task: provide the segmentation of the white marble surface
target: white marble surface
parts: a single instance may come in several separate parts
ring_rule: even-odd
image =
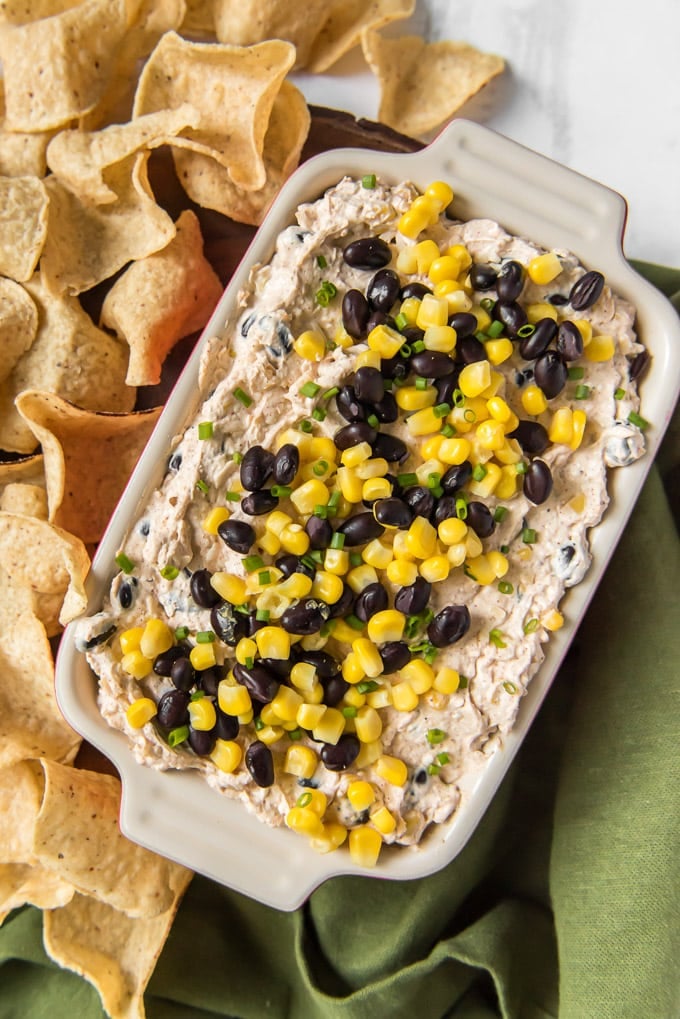
[[[412,20],[395,25],[389,33],[416,32],[431,40],[446,38],[463,40],[505,58],[508,70],[462,108],[459,114],[486,125],[617,190],[627,199],[630,213],[623,246],[628,256],[680,267],[680,6],[671,0],[498,0],[466,4],[449,0],[419,0]],[[378,87],[359,50],[354,50],[324,75],[298,75],[296,79],[311,102],[344,109],[375,120],[379,101]]]

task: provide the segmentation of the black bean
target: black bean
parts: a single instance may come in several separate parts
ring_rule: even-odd
[[[179,471],[182,463],[182,455],[179,451],[171,455],[168,461],[168,470],[175,472]]]
[[[271,787],[274,782],[274,765],[272,752],[268,745],[256,739],[248,747],[245,754],[245,762],[251,776],[257,785],[263,788]]]
[[[558,395],[565,386],[568,376],[568,372],[565,361],[557,351],[547,350],[534,364],[534,375],[535,381],[547,399],[551,399]]]
[[[508,333],[512,337],[516,337],[519,331],[528,321],[527,314],[523,307],[516,302],[499,302],[496,306],[494,313],[497,320],[503,323]]]
[[[456,505],[456,498],[454,494],[447,493],[440,497],[437,503],[432,521],[436,528],[444,520],[452,518],[457,516]]]
[[[470,614],[466,605],[449,605],[436,615],[429,625],[427,631],[430,642],[437,647],[445,647],[457,642],[466,634],[470,626]]]
[[[381,536],[384,532],[384,528],[375,518],[372,512],[364,512],[351,516],[338,527],[338,531],[345,535],[344,547],[355,547],[366,543]]]
[[[372,309],[388,313],[399,297],[400,287],[400,277],[391,269],[380,269],[374,276],[368,286],[366,293],[368,303]]]
[[[225,674],[225,669],[221,666],[213,666],[197,672],[197,680],[201,690],[207,695],[213,697],[217,696],[218,687]]]
[[[122,610],[131,607],[134,596],[134,589],[132,584],[128,581],[125,581],[120,584],[118,591],[118,600]]]
[[[290,675],[293,666],[296,662],[292,658],[284,659],[260,658],[257,663],[265,668],[276,676],[280,680],[286,680]]]
[[[280,685],[279,680],[275,674],[258,662],[249,667],[236,662],[233,667],[233,674],[238,683],[244,685],[250,694],[262,703],[268,703],[277,695]]]
[[[335,444],[337,448],[343,451],[356,445],[363,442],[367,442],[372,445],[378,435],[377,431],[365,422],[361,421],[347,425],[336,432],[333,438]]]
[[[379,237],[371,236],[353,241],[343,249],[343,260],[353,268],[368,270],[381,268],[388,265],[392,257],[392,251],[388,244]]]
[[[384,397],[384,382],[382,374],[378,369],[367,366],[363,366],[355,372],[353,383],[356,396],[361,402],[373,405],[379,402]]]
[[[363,622],[368,622],[368,620],[378,612],[386,610],[388,606],[388,595],[386,590],[378,581],[369,585],[360,592],[355,601],[354,608],[354,615]]]
[[[241,500],[241,507],[244,513],[254,516],[263,515],[268,513],[275,509],[280,499],[268,489],[265,489],[252,492]]]
[[[285,554],[277,559],[275,562],[276,567],[282,571],[284,579],[295,573],[302,573],[313,579],[316,571],[314,566],[304,562],[298,557],[292,554]]]
[[[549,296],[548,301],[556,307],[565,306],[568,302],[568,297],[558,293]]]
[[[399,353],[391,358],[381,360],[381,373],[385,379],[402,379],[408,376],[410,369],[408,360],[402,357]]]
[[[224,601],[212,609],[210,619],[212,628],[220,640],[229,646],[235,647],[239,640],[246,635],[247,625],[247,619],[244,613],[237,612],[229,602]]]
[[[463,463],[449,467],[441,479],[441,486],[446,494],[452,494],[459,490],[470,480],[472,473],[472,464],[468,461],[464,461]]]
[[[558,330],[556,322],[551,317],[545,317],[537,322],[533,332],[529,336],[521,338],[519,344],[519,351],[522,357],[527,360],[535,360],[547,350],[550,344],[557,334]]]
[[[327,769],[331,771],[345,771],[356,759],[360,750],[360,742],[354,734],[343,734],[336,744],[324,743],[321,748],[320,755],[321,760]]]
[[[457,312],[449,317],[448,324],[456,330],[458,341],[464,337],[473,335],[478,330],[478,324],[476,316],[468,312]]]
[[[312,598],[306,598],[300,600],[287,608],[281,617],[280,624],[287,632],[300,635],[310,635],[319,631],[323,625],[330,617],[330,608],[326,603]]]
[[[454,404],[454,395],[459,383],[460,368],[454,365],[454,371],[447,375],[434,381],[434,384],[437,391],[437,404],[447,403],[451,408]]]
[[[309,537],[311,548],[315,550],[325,549],[329,547],[333,536],[333,528],[328,520],[312,514],[308,519],[305,525],[305,530]]]
[[[338,618],[344,618],[351,613],[354,602],[354,593],[348,584],[344,584],[343,588],[343,592],[339,600],[330,606],[330,614],[329,618],[333,619]]]
[[[524,495],[533,503],[538,505],[546,501],[552,491],[553,483],[552,474],[548,465],[542,460],[534,458],[528,466],[524,476],[523,487]]]
[[[415,298],[421,300],[427,294],[431,294],[432,290],[424,284],[417,281],[406,283],[401,289],[400,294],[401,299],[404,300],[411,298]]]
[[[582,335],[576,325],[570,321],[565,321],[560,324],[557,334],[557,349],[562,356],[567,361],[572,361],[576,360],[582,356],[584,349],[584,344]]]
[[[240,467],[240,478],[243,488],[249,491],[256,491],[262,489],[271,476],[274,466],[274,457],[272,453],[259,445],[255,445],[247,450],[243,457]]]
[[[377,500],[373,506],[373,513],[377,521],[384,526],[402,529],[407,529],[413,520],[414,514],[410,507],[406,503],[400,499],[395,497],[390,497]]]
[[[469,275],[471,286],[478,291],[485,291],[495,287],[498,275],[495,269],[490,265],[477,263],[472,265]]]
[[[572,287],[568,298],[573,309],[580,311],[592,307],[598,300],[602,292],[605,282],[604,277],[600,272],[591,270],[585,273]]]
[[[187,655],[187,647],[183,645],[175,645],[157,656],[154,661],[153,670],[156,674],[167,677],[171,676],[172,667],[175,661]]]
[[[211,586],[210,582],[212,575],[210,571],[206,569],[195,570],[191,578],[190,585],[191,595],[195,603],[203,608],[210,608],[219,603],[222,599],[215,589]]]
[[[374,403],[370,409],[378,419],[380,423],[393,423],[398,419],[399,415],[398,406],[394,397],[391,392],[385,392],[381,400]]]
[[[207,731],[190,728],[188,742],[194,752],[199,756],[207,756],[212,753],[216,742],[217,736],[214,730]]]
[[[253,527],[248,522],[232,519],[230,519],[218,525],[218,534],[228,547],[240,554],[247,555],[255,541],[256,537]]]
[[[495,529],[495,524],[493,516],[488,508],[484,503],[477,501],[472,501],[467,504],[467,511],[466,524],[473,529],[479,538],[485,538],[491,535]]]
[[[217,720],[214,733],[217,738],[228,741],[236,739],[239,731],[239,722],[236,716],[229,715],[221,711],[218,706],[216,710],[217,716]]]
[[[352,385],[346,385],[341,387],[335,398],[337,409],[341,416],[347,421],[351,423],[364,421],[366,416],[366,411],[359,401]]]
[[[188,720],[188,706],[191,698],[188,693],[179,689],[166,691],[158,701],[157,712],[157,721],[163,727],[169,729],[184,725]]]
[[[499,301],[505,304],[516,301],[522,291],[524,280],[524,271],[522,265],[514,259],[503,264],[497,280],[496,291],[498,295]]]
[[[423,329],[413,325],[408,325],[401,329],[400,331],[405,340],[409,345],[423,340],[425,334]]]
[[[244,614],[247,629],[246,636],[251,637],[259,630],[269,624],[264,620],[258,618],[257,610],[253,609],[246,615]]]
[[[298,447],[291,443],[286,443],[279,449],[274,458],[273,473],[273,481],[279,485],[291,485],[299,468],[300,460],[300,455]]]
[[[486,352],[483,343],[474,336],[468,334],[457,340],[456,349],[457,357],[465,364],[469,364],[487,359],[486,358]]]
[[[521,370],[516,371],[514,379],[515,385],[520,388],[529,383],[533,382],[534,376],[534,370],[532,367],[528,367]]]
[[[405,666],[412,659],[412,653],[409,647],[405,642],[399,641],[394,641],[383,644],[379,651],[383,664],[383,670],[385,674],[390,674],[396,672]]]
[[[435,508],[435,498],[431,491],[423,486],[413,486],[403,492],[402,499],[410,509],[414,516],[420,516],[429,519]]]
[[[324,691],[323,703],[330,707],[335,707],[342,699],[349,688],[349,684],[339,674],[326,680],[321,680]]]
[[[402,587],[397,593],[395,597],[394,604],[395,609],[407,615],[416,615],[421,612],[427,607],[432,589],[432,585],[423,578],[419,576],[412,584]]]
[[[349,335],[356,339],[362,339],[366,336],[369,313],[369,305],[364,295],[358,289],[350,289],[345,294],[342,301],[342,319],[344,328]]]
[[[414,354],[411,359],[411,368],[418,375],[427,379],[437,379],[445,377],[452,373],[454,365],[452,360],[447,353],[430,351],[425,350]]]
[[[173,663],[170,676],[174,686],[179,690],[186,692],[190,690],[196,684],[196,673],[188,657],[183,657],[178,659]]]
[[[373,310],[369,315],[367,322],[366,329],[368,335],[371,331],[379,325],[388,324],[392,327],[394,326],[393,320],[384,312],[376,310]]]
[[[630,365],[629,370],[629,377],[631,381],[638,381],[643,377],[647,370],[651,361],[651,357],[647,349],[644,349],[635,356]]]
[[[401,462],[407,458],[408,454],[408,448],[405,443],[397,437],[384,432],[376,433],[376,438],[371,442],[372,452],[375,457],[381,457],[390,462]]]
[[[524,452],[530,455],[540,454],[549,446],[549,439],[547,431],[539,422],[522,419],[513,431],[508,433],[508,437],[516,439]]]
[[[316,670],[318,677],[322,680],[329,679],[339,674],[341,670],[340,663],[328,653],[322,650],[307,650],[303,649],[297,650],[300,645],[296,645],[296,661],[303,662],[313,665]]]

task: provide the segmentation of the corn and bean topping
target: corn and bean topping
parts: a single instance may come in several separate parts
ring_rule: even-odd
[[[321,853],[346,845],[357,865],[374,867],[383,845],[403,829],[419,786],[446,780],[452,752],[447,707],[469,696],[469,679],[451,651],[477,626],[475,596],[487,587],[514,604],[523,594],[520,571],[541,539],[527,512],[550,501],[554,485],[551,451],[575,452],[588,440],[591,367],[615,357],[614,336],[594,332],[587,313],[602,297],[606,283],[599,271],[586,271],[564,291],[564,262],[555,250],[534,255],[526,265],[513,258],[479,262],[464,243],[444,244],[435,230],[455,197],[448,185],[437,180],[413,200],[395,224],[398,244],[368,233],[343,246],[339,257],[364,283],[344,289],[323,276],[337,252],[315,255],[319,278],[313,297],[321,322],[288,337],[279,327],[279,343],[299,364],[298,391],[310,413],[279,430],[272,441],[224,454],[234,468],[227,492],[207,503],[200,527],[216,558],[224,551],[225,569],[209,569],[199,563],[160,562],[157,569],[168,589],[187,580],[190,600],[204,621],[199,629],[152,615],[124,630],[110,627],[87,646],[115,646],[120,671],[137,685],[125,713],[130,730],[148,728],[179,754],[200,756],[223,774],[239,775],[264,791],[284,780],[298,793],[290,796],[284,822]],[[417,763],[399,756],[399,741],[383,742],[387,726],[393,737],[395,712],[409,726],[418,714],[443,720],[421,730],[421,757]],[[521,626],[527,642],[545,639],[565,622],[555,605],[537,614],[529,598]],[[119,556],[118,602],[128,611],[136,595],[135,562],[124,549]],[[341,353],[344,373],[331,388],[320,385],[318,366]],[[501,621],[484,635],[493,652],[501,655],[509,643]],[[620,401],[643,371],[645,354],[636,353],[626,384],[612,396]],[[194,426],[200,444],[220,439],[215,421],[202,419]],[[323,773],[342,775],[341,793],[333,798],[321,789]],[[239,384],[231,396],[246,415],[256,397]],[[558,562],[566,577],[577,556],[575,546],[563,546]],[[586,498],[577,490],[560,510],[578,517]],[[514,679],[499,683],[499,696],[514,698],[524,690]],[[464,595],[453,601],[441,594],[455,577]],[[632,408],[625,423],[639,431],[648,424]],[[197,499],[209,496],[211,485],[199,477]],[[512,506],[527,506],[517,528]],[[162,681],[151,695],[148,678]],[[329,415],[340,427],[322,427]]]

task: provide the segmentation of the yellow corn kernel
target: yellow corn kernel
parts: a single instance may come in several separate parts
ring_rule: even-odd
[[[281,547],[280,539],[272,532],[268,530],[265,530],[262,535],[259,536],[257,540],[259,546],[263,551],[272,556],[277,555]]]
[[[325,353],[326,347],[325,339],[321,333],[313,330],[305,330],[293,343],[293,347],[296,353],[304,359],[313,362],[317,362],[321,360]]]
[[[421,445],[420,449],[423,460],[437,458],[439,449],[444,440],[444,436],[437,434],[439,435],[431,435],[429,438],[425,439]]]
[[[514,351],[514,347],[512,341],[505,337],[495,339],[491,339],[485,343],[485,351],[487,358],[492,365],[500,365],[511,357]]]
[[[467,553],[465,541],[462,541],[449,546],[447,550],[447,558],[452,568],[460,567],[464,563]]]
[[[345,681],[351,684],[358,683],[365,678],[365,674],[356,655],[352,651],[344,657],[341,667],[342,676]],[[351,631],[351,635],[347,642],[351,643],[356,637],[355,631]],[[336,630],[333,630],[334,636],[336,636]]]
[[[202,529],[207,533],[213,535],[217,535],[219,525],[229,519],[230,513],[226,507],[213,507],[202,521]]]
[[[494,451],[502,449],[505,443],[505,433],[503,425],[501,422],[492,418],[481,422],[475,430],[475,434],[478,445],[487,450]]]
[[[586,504],[586,496],[581,492],[575,495],[567,504],[573,512],[580,514],[584,511]]]
[[[290,498],[299,514],[304,515],[310,515],[314,510],[317,505],[326,505],[330,497],[329,491],[326,485],[320,480],[312,479],[301,485],[291,493]],[[285,534],[285,529],[281,534],[282,542]]]
[[[438,583],[448,578],[450,570],[450,564],[445,554],[430,556],[422,562],[419,568],[420,575],[430,583]]]
[[[346,550],[330,548],[326,550],[324,558],[324,570],[328,573],[338,576],[344,576],[348,570],[349,566],[349,554]]]
[[[593,334],[591,323],[587,320],[583,319],[577,319],[573,320],[573,323],[577,328],[581,334],[585,348],[591,342]]]
[[[279,537],[284,529],[293,523],[292,517],[280,510],[273,510],[267,517],[265,523],[266,530]]]
[[[363,707],[367,702],[367,695],[359,692],[355,686],[350,686],[348,690],[345,693],[343,699],[343,705],[349,705],[358,708]]]
[[[334,604],[341,598],[344,588],[343,582],[340,577],[322,570],[320,570],[316,573],[312,588],[312,597],[320,599],[330,605]]]
[[[517,494],[520,482],[520,475],[518,475],[514,463],[501,468],[501,476],[495,487],[494,493],[499,499],[506,500],[510,499]]]
[[[372,477],[363,482],[362,491],[362,500],[369,501],[374,501],[380,499],[387,498],[391,495],[392,487],[389,481],[383,477]]]
[[[435,675],[433,682],[433,688],[436,692],[449,695],[454,693],[458,690],[460,681],[460,676],[457,670],[447,666],[441,666]]]
[[[615,342],[612,336],[608,335],[599,335],[593,337],[590,342],[585,347],[584,354],[586,359],[592,362],[603,362],[611,359],[615,352]]]
[[[569,445],[573,437],[573,426],[572,413],[571,409],[566,406],[555,411],[552,417],[548,430],[548,436],[551,442]]]
[[[356,355],[354,362],[354,370],[356,371],[363,367],[371,367],[379,370],[381,365],[380,355],[375,351],[369,349],[362,351]]]
[[[391,687],[382,684],[378,689],[370,692],[366,696],[366,704],[369,706],[378,710],[392,705]]]
[[[363,481],[379,478],[383,478],[389,472],[389,464],[383,457],[373,457],[369,455],[368,459],[363,460],[354,467],[356,474]]]
[[[361,477],[359,470],[360,467],[364,467],[372,459],[372,451],[368,442],[361,442],[343,451],[341,458],[341,462],[344,467],[354,470],[357,476],[363,481],[367,477]]]
[[[295,722],[299,726],[310,731],[319,725],[328,707],[322,703],[314,704],[307,702],[303,702],[299,707],[296,714]]]
[[[421,301],[416,320],[416,325],[421,329],[426,330],[430,327],[437,326],[446,326],[449,315],[449,310],[447,298],[438,298],[431,294],[425,294]]]
[[[202,697],[197,700],[190,702],[188,708],[190,720],[192,728],[201,731],[210,731],[216,725],[217,717],[214,705],[210,699],[206,697]]]
[[[144,632],[144,627],[140,626],[124,630],[120,635],[119,639],[122,654],[124,655],[130,652],[139,650],[141,637]]]
[[[318,789],[308,788],[301,795],[300,799],[304,802],[305,808],[314,812],[318,817],[322,818],[326,811],[328,803],[327,796],[322,790]]]
[[[254,718],[254,711],[251,707],[248,711],[237,716],[237,719],[240,725],[248,725],[252,723]]]
[[[273,620],[280,619],[287,608],[290,606],[292,599],[284,596],[273,587],[270,587],[259,594],[256,598],[255,605],[257,610],[269,612],[270,618]]]
[[[382,805],[370,814],[370,821],[379,832],[383,835],[388,835],[395,831],[396,825],[396,819],[384,805]]]
[[[311,593],[313,582],[311,578],[304,574],[298,573],[294,573],[276,585],[277,593],[281,594],[285,597],[293,600],[306,597]]]
[[[469,528],[465,538],[465,545],[468,558],[474,558],[481,555],[483,551],[482,542],[474,531]]]
[[[349,349],[357,342],[344,328],[341,322],[338,322],[333,336],[333,340],[335,344],[343,349]]]
[[[480,396],[486,400],[496,395],[505,389],[505,379],[502,373],[492,370],[490,372],[490,381],[488,386],[481,392]],[[484,417],[488,417],[488,411],[485,410]]]
[[[243,637],[238,642],[235,648],[234,654],[237,662],[242,665],[245,665],[248,659],[252,659],[257,655],[258,649],[255,640],[251,638]]]
[[[368,782],[364,780],[356,780],[348,784],[347,791],[347,796],[353,808],[357,811],[363,811],[375,802],[375,791],[372,785]]]
[[[480,481],[471,480],[468,484],[470,493],[481,497],[486,497],[492,494],[495,490],[502,476],[500,466],[490,462],[485,465],[487,472],[486,476]]]
[[[282,660],[287,660],[290,655],[290,634],[281,627],[275,626],[265,626],[255,632],[255,640],[260,657]]]
[[[477,330],[485,333],[492,321],[490,314],[485,309],[478,305],[474,305],[470,312],[475,315],[477,322]]]
[[[415,247],[415,251],[417,262],[418,272],[422,274],[427,274],[432,263],[440,257],[439,247],[431,238],[418,243]],[[415,199],[414,206],[420,200]]]
[[[459,379],[459,387],[466,397],[474,397],[479,395],[491,384],[491,369],[488,360],[482,360],[471,364],[465,365],[460,374]]]
[[[497,579],[500,579],[505,576],[509,568],[509,562],[506,556],[498,550],[489,550],[486,554],[489,562]]]
[[[308,807],[293,807],[288,812],[285,819],[287,827],[299,834],[305,835],[314,838],[319,838],[323,836],[324,828],[323,824],[317,813]]]
[[[281,685],[276,695],[270,703],[272,709],[281,720],[286,721],[292,721],[296,720],[297,712],[300,706],[303,702],[303,698],[298,692],[287,686]]]
[[[407,536],[405,531],[398,531],[393,535],[392,550],[395,558],[398,559],[410,561],[414,558],[408,549],[406,540]]]
[[[491,418],[503,424],[509,421],[512,414],[511,408],[503,398],[495,396],[487,401],[486,406]]]
[[[337,475],[337,479],[340,490],[344,498],[351,503],[357,503],[361,502],[363,494],[363,483],[352,468],[341,466],[338,470]]]
[[[363,551],[362,556],[365,562],[376,569],[386,569],[387,565],[393,560],[393,554],[391,548],[386,547],[379,539],[375,539],[366,545]]]
[[[334,462],[325,460],[318,460],[303,464],[297,476],[297,480],[301,483],[311,480],[316,480],[327,481],[336,470],[336,466]]]
[[[284,760],[283,769],[287,774],[291,774],[299,778],[310,779],[315,773],[318,763],[318,759],[317,755],[313,749],[309,747],[297,744],[293,744],[287,748]]]
[[[237,716],[248,712],[252,707],[250,695],[246,687],[239,684],[234,685],[227,680],[222,680],[218,685],[218,703],[221,710],[226,714],[233,716]]]
[[[430,280],[435,284],[439,283],[445,280],[456,280],[461,270],[459,260],[450,255],[441,255],[433,260],[428,269],[427,274]]]
[[[126,653],[121,660],[121,668],[128,674],[139,680],[145,677],[152,671],[153,661],[145,656],[137,649]]]
[[[280,726],[274,726],[266,725],[257,730],[257,739],[261,742],[267,745],[271,745],[279,741],[284,736],[284,729]]]
[[[486,586],[494,582],[496,578],[495,572],[487,556],[483,554],[467,559],[465,573],[472,579],[482,586]]]
[[[158,655],[168,650],[174,643],[174,639],[173,632],[166,623],[162,620],[154,618],[149,618],[146,623],[140,641],[139,648],[141,652],[145,657],[153,659]]]
[[[312,731],[313,739],[336,745],[344,730],[346,721],[341,711],[335,708],[327,707],[317,725],[313,727]]]
[[[261,720],[267,725],[274,726],[279,725],[282,721],[273,709],[272,710],[271,704],[267,703],[262,706],[260,713]]]
[[[399,333],[386,325],[382,324],[377,326],[368,334],[367,343],[370,349],[377,351],[382,359],[389,359],[397,354],[404,342],[404,337]]]
[[[387,782],[396,786],[404,786],[408,776],[407,766],[401,759],[388,755],[383,755],[376,762],[375,767],[376,773]]]
[[[459,436],[471,431],[476,420],[476,414],[469,409],[463,406],[454,406],[447,419],[448,423],[454,427]]]
[[[368,585],[378,582],[378,577],[374,568],[368,564],[364,564],[350,570],[346,576],[347,582],[355,594],[360,594]]]
[[[572,416],[572,439],[569,445],[572,450],[578,449],[583,439],[587,418],[586,413],[581,410],[574,410]]]
[[[381,657],[377,647],[371,640],[361,637],[353,641],[352,646],[353,653],[366,676],[370,678],[374,678],[380,675],[383,671],[383,665]]]
[[[522,459],[522,451],[517,439],[506,439],[503,446],[500,450],[495,451],[495,459],[504,464],[514,464],[518,462]],[[509,430],[506,424],[506,433]]]
[[[297,555],[303,555],[308,551],[310,543],[309,537],[303,527],[298,524],[288,524],[282,531],[280,535],[280,540],[282,548],[287,552]],[[311,515],[314,507],[311,510],[305,511],[305,515]]]
[[[191,649],[189,656],[192,666],[198,671],[214,666],[216,662],[215,647],[213,642],[210,642],[202,644],[198,644]]]
[[[290,443],[294,445],[299,449],[301,457],[305,455],[309,448],[311,440],[311,436],[296,429],[292,428],[286,428],[276,436],[275,447],[277,451],[284,445]]]
[[[409,411],[416,411],[435,405],[437,393],[433,386],[428,386],[424,389],[419,389],[414,386],[403,386],[396,390],[395,397],[397,404],[402,410]]]
[[[433,291],[434,297],[446,299],[449,315],[460,312],[467,312],[471,310],[472,306],[472,301],[462,286],[458,281],[450,280],[445,280],[435,285]]]
[[[554,250],[535,257],[530,261],[527,267],[527,274],[532,281],[538,285],[545,285],[553,281],[562,272],[562,266],[559,258]]]
[[[242,758],[242,750],[239,744],[234,741],[227,741],[218,738],[210,755],[210,759],[218,769],[226,773],[232,773],[237,769],[241,762]]]
[[[420,305],[420,299],[415,297],[407,298],[400,304],[399,314],[403,316],[408,325],[415,326]]]
[[[471,447],[470,443],[467,439],[459,437],[453,437],[451,438],[445,438],[440,445],[438,459],[443,463],[449,465],[459,465],[469,458]]]
[[[415,246],[408,246],[401,249],[397,256],[396,267],[399,272],[409,275],[417,273],[417,260],[415,252]],[[409,233],[404,236],[411,236]],[[417,236],[414,233],[413,237]]]
[[[377,710],[373,706],[366,705],[358,709],[357,714],[354,719],[356,735],[362,743],[373,743],[378,740],[382,732],[382,720]]]
[[[325,693],[323,686],[318,679],[315,679],[310,689],[305,692],[306,703],[313,705],[317,705],[322,704]],[[319,650],[319,647],[312,647],[308,650]]]
[[[528,323],[535,324],[544,318],[550,318],[556,322],[558,315],[556,307],[549,303],[541,302],[536,303],[529,304],[526,309]]]
[[[409,434],[415,437],[429,434],[440,431],[443,423],[442,418],[435,413],[432,407],[428,407],[412,414],[407,418],[406,423]]]
[[[424,210],[414,210],[410,208],[399,218],[398,231],[405,236],[411,239],[415,239],[418,235],[429,226],[430,218]]]
[[[374,614],[368,621],[367,630],[369,639],[378,644],[402,640],[406,619],[404,614],[394,609],[386,609]]]
[[[419,700],[419,696],[405,680],[392,685],[392,705],[397,711],[406,712],[412,711],[418,706]]]
[[[333,461],[337,455],[337,451],[332,439],[326,436],[310,436],[308,451],[303,458],[312,462],[322,459]]]
[[[352,861],[358,866],[364,868],[373,868],[377,863],[382,845],[382,838],[380,832],[366,826],[352,828],[349,832],[349,851]]]
[[[553,632],[559,630],[564,624],[564,618],[561,612],[557,610],[552,610],[540,620],[544,628]]]
[[[363,769],[375,763],[382,754],[383,748],[381,740],[378,738],[369,742],[362,742],[358,756],[355,760],[354,765],[357,769]]]
[[[338,822],[329,822],[323,825],[323,831],[321,835],[316,837],[310,838],[310,847],[315,851],[321,853],[328,853],[336,850],[343,844],[347,837],[347,829]]]
[[[436,543],[437,533],[435,529],[426,518],[417,516],[411,524],[407,532],[406,542],[407,548],[411,554],[420,559],[424,559],[428,558],[434,554],[436,547]]]
[[[268,566],[249,573],[245,581],[247,590],[250,594],[259,594],[268,589],[279,581],[283,575],[281,571],[276,567],[272,566]]]
[[[439,461],[435,459],[431,459],[423,462],[417,467],[415,471],[419,484],[427,487],[430,482],[430,475],[435,474],[442,475],[445,470],[444,465]]]
[[[357,637],[359,630],[351,626],[341,619],[333,620],[334,625],[332,629],[332,636],[337,641],[351,645],[352,641]]]
[[[438,180],[429,184],[425,190],[424,194],[440,212],[449,206],[453,200],[454,195],[450,186],[445,182]],[[456,247],[462,248],[464,252],[467,250],[461,244]]]
[[[410,586],[415,580],[418,574],[418,568],[414,562],[401,559],[394,559],[387,565],[386,572],[386,576],[391,583],[397,586]]]
[[[400,675],[404,681],[408,682],[414,691],[418,694],[426,693],[433,685],[435,676],[433,668],[426,662],[422,659],[414,658],[403,667],[400,671]]]
[[[454,517],[444,519],[437,527],[438,538],[447,546],[455,545],[464,540],[467,533],[467,526],[464,520]]]
[[[137,729],[141,728],[157,714],[157,705],[151,698],[145,697],[137,699],[130,704],[126,711],[126,718],[129,725],[133,728]]]

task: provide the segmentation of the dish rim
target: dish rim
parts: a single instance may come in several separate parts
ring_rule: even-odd
[[[449,820],[433,827],[419,847],[404,847],[383,853],[375,869],[358,868],[343,851],[322,856],[302,847],[298,837],[284,828],[272,829],[248,812],[243,804],[213,791],[199,772],[161,772],[136,762],[125,735],[107,725],[96,705],[96,677],[74,643],[77,620],[65,627],[57,657],[55,679],[57,702],[68,723],[115,764],[122,780],[121,829],[131,839],[260,902],[282,910],[296,909],[325,879],[350,873],[397,880],[421,878],[442,868],[461,852],[487,809],[545,698],[628,520],[671,416],[680,384],[680,323],[670,303],[626,262],[622,246],[627,210],[622,195],[473,121],[454,120],[428,146],[413,153],[392,153],[355,148],[332,149],[307,161],[287,180],[238,266],[175,385],[102,538],[86,583],[88,616],[98,608],[116,571],[114,560],[128,526],[148,493],[158,485],[171,440],[198,406],[197,385],[200,355],[208,339],[222,330],[253,265],[269,260],[279,231],[294,220],[296,206],[314,199],[344,176],[375,172],[392,183],[409,179],[422,189],[433,179],[446,179],[454,189],[456,215],[463,220],[475,215],[496,220],[511,233],[528,237],[545,247],[571,250],[585,266],[602,270],[613,290],[636,305],[639,336],[654,356],[642,387],[643,410],[654,426],[646,435],[646,455],[623,471],[607,473],[611,504],[601,523],[589,534],[593,561],[584,580],[566,593],[562,604],[569,623],[544,645],[545,659],[529,685],[512,731],[477,775],[463,783],[461,803]]]

